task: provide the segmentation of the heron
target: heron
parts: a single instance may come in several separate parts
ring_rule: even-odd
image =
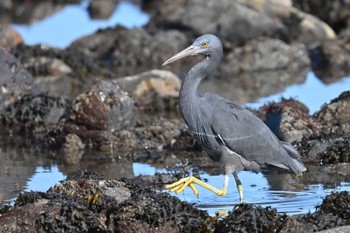
[[[243,203],[243,186],[237,174],[243,170],[252,171],[258,173],[263,165],[272,165],[283,169],[292,170],[296,175],[300,176],[306,169],[297,150],[290,143],[279,140],[266,124],[250,111],[239,105],[217,94],[208,92],[200,93],[197,90],[202,80],[217,69],[221,62],[223,55],[223,46],[221,41],[217,36],[210,34],[206,34],[199,37],[187,48],[177,53],[162,64],[164,66],[183,58],[191,56],[201,55],[205,58],[191,68],[181,86],[179,97],[179,105],[181,114],[185,122],[192,134],[207,153],[211,159],[222,164],[225,170],[225,176],[223,188],[216,188],[208,184],[193,176],[189,176],[181,179],[164,187],[172,192],[180,193],[187,187],[191,188],[196,196],[198,191],[194,184],[199,185],[209,190],[219,196],[225,196],[227,192],[230,174],[233,174],[239,194],[240,202]]]

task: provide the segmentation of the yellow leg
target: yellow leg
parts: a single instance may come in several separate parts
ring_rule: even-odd
[[[238,177],[237,173],[235,172],[234,171],[233,175],[235,179],[237,185],[237,189],[239,193],[240,199],[240,203],[243,203],[243,186],[239,178]]]
[[[180,179],[180,180],[171,184],[165,186],[166,189],[170,189],[171,192],[174,192],[179,193],[183,191],[188,186],[192,189],[195,195],[198,195],[198,191],[193,184],[197,184],[205,188],[219,196],[225,196],[227,193],[228,179],[229,179],[227,174],[225,177],[225,181],[224,186],[222,189],[218,189],[202,181],[197,178],[192,176]]]

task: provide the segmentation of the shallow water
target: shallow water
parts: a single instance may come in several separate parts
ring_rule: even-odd
[[[298,181],[293,179],[294,175],[284,174],[271,174],[255,173],[243,171],[238,174],[243,184],[244,190],[244,201],[247,203],[254,203],[265,207],[270,206],[277,209],[278,212],[290,215],[312,212],[314,213],[316,205],[321,204],[323,198],[333,191],[341,191],[345,190],[350,191],[350,182],[339,182],[339,180],[334,179],[334,185],[327,185],[326,187],[320,183],[314,183],[310,180],[311,184],[305,185]],[[219,211],[229,211],[240,202],[234,179],[232,178],[229,183],[229,190],[227,195],[223,197],[219,197],[204,188],[197,186],[199,193],[198,197],[193,194],[191,189],[187,188],[182,194],[172,194],[187,202],[192,203],[199,208],[206,210],[212,215]],[[55,164],[49,168],[37,167],[33,175],[28,181],[25,187],[25,191],[46,191],[50,186],[55,184],[66,177]],[[156,173],[166,173],[167,169],[159,169],[148,164],[132,163],[133,176],[142,175],[152,175]],[[210,175],[203,171],[200,173],[201,179],[207,180],[209,184],[219,188],[223,186],[224,175]],[[285,188],[281,189],[280,182],[290,184]],[[292,179],[285,179],[287,177]]]
[[[0,148],[0,158],[2,162],[0,166],[0,199],[7,201],[13,200],[21,191],[44,191],[69,175],[80,170],[88,170],[96,172],[110,178],[125,176],[129,177],[143,174],[152,175],[156,172],[168,172],[165,168],[156,168],[149,164],[131,163],[121,163],[113,160],[107,161],[91,154],[76,161],[72,160],[68,156],[58,157],[39,154],[34,148],[16,148],[16,146],[8,145]],[[326,180],[316,179],[314,173],[307,172],[301,179],[289,174],[282,174],[241,172],[239,175],[244,187],[245,202],[259,204],[263,206],[272,206],[280,212],[290,214],[306,213],[315,211],[315,206],[321,202],[322,198],[333,191],[350,190],[349,177],[333,176]],[[44,43],[54,47],[64,48],[74,40],[84,35],[91,34],[99,28],[113,26],[118,23],[128,27],[140,27],[147,22],[148,16],[132,3],[123,1],[116,9],[112,17],[105,21],[89,19],[86,9],[87,1],[79,5],[67,6],[62,10],[30,26],[15,25],[27,44]],[[343,91],[349,89],[350,83],[350,77],[344,78],[335,83],[327,85],[319,81],[310,71],[304,84],[292,85],[281,93],[259,99],[254,103],[249,103],[245,105],[258,109],[262,104],[272,101],[278,101],[282,97],[288,98],[293,97],[306,104],[312,113],[320,109],[323,104],[338,96]],[[190,202],[212,214],[221,209],[230,210],[239,202],[238,195],[233,178],[230,182],[228,195],[224,197],[218,197],[199,186],[200,197],[195,197],[190,189],[186,189],[184,193],[177,195],[181,199]],[[201,179],[207,179],[209,184],[219,188],[223,185],[224,175],[212,175],[206,170],[200,170]],[[75,21],[70,20],[74,16]],[[317,171],[320,175],[323,171]]]

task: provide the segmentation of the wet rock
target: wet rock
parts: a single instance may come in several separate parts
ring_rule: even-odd
[[[144,120],[143,125],[139,125],[134,128],[131,128],[127,130],[122,130],[109,135],[108,139],[103,141],[99,142],[99,148],[103,151],[111,153],[117,153],[121,155],[126,154],[124,153],[131,154],[136,153],[133,157],[140,162],[140,157],[147,158],[150,156],[149,152],[151,153],[155,151],[161,152],[166,146],[170,144],[174,137],[178,136],[180,134],[180,130],[183,125],[182,121],[178,119],[169,120],[161,117],[157,117],[155,118],[151,118],[150,121]],[[146,155],[141,156],[137,154],[138,151],[144,152]]]
[[[298,146],[298,150],[303,156],[304,161],[314,162],[320,164],[320,165],[327,164],[343,163],[344,162],[348,163],[350,160],[350,147],[348,142],[350,139],[350,134],[346,134],[332,133],[323,132],[318,134],[312,134],[311,136],[303,138],[303,139]]]
[[[237,44],[260,36],[275,35],[289,41],[297,40],[304,43],[312,43],[316,41],[323,41],[331,38],[335,38],[335,34],[331,28],[323,22],[311,15],[306,14],[283,2],[271,1],[229,1],[225,0],[217,1],[206,1],[190,0],[182,7],[178,7],[176,11],[165,19],[164,25],[168,28],[172,28],[192,30],[197,35],[208,33],[216,34],[228,40]],[[228,15],[232,17],[225,17]]]
[[[65,98],[61,97],[53,97],[42,94],[38,95],[33,95],[29,94],[27,95],[23,95],[21,99],[7,106],[0,115],[0,122],[1,130],[7,132],[17,133],[24,132],[33,134],[36,133],[44,132],[49,129],[55,127],[58,122],[60,118],[65,112],[67,107],[71,106],[71,101]]]
[[[312,214],[307,214],[303,216],[299,216],[297,219],[304,223],[311,223],[316,226],[318,231],[341,226],[347,225],[350,223],[349,216],[349,210],[350,196],[348,191],[344,191],[337,193],[333,193],[325,198],[320,206],[318,206],[318,210]]]
[[[107,67],[112,70],[116,77],[120,77],[128,75],[135,75],[135,73],[140,73],[150,69],[160,67],[161,65],[168,57],[186,46],[186,39],[183,33],[176,31],[159,31],[153,35],[149,34],[145,29],[133,29],[129,30],[118,25],[117,27],[100,30],[92,35],[84,37],[72,43],[68,49],[70,51],[78,51],[86,56],[90,57],[95,60],[100,61],[98,64],[103,67]]]
[[[56,146],[61,147],[60,143],[67,142],[67,139],[61,139],[66,135],[71,134],[75,134],[86,142],[90,140],[97,141],[103,140],[113,132],[120,130],[130,125],[132,118],[134,102],[119,86],[110,81],[101,81],[95,85],[87,92],[78,96],[73,103],[72,108],[68,110],[67,114],[61,119],[57,128],[46,135],[47,143],[52,146],[50,140]],[[75,140],[77,142],[81,143],[79,140]],[[78,149],[81,146],[77,145]]]
[[[0,109],[1,114],[5,108],[15,102],[20,100],[23,95],[28,94],[32,92],[33,77],[25,70],[17,59],[10,54],[4,49],[0,47]]]
[[[330,103],[323,106],[320,111],[319,111],[314,114],[316,119],[322,123],[323,127],[327,127],[333,131],[336,131],[346,133],[350,133],[350,91],[345,91],[338,97],[332,100]]]
[[[277,213],[276,209],[266,208],[249,204],[242,204],[230,211],[227,217],[226,217],[216,225],[216,230],[213,232],[275,232],[280,226],[286,216],[282,216]]]
[[[149,110],[177,110],[177,105],[179,93],[181,82],[177,76],[172,73],[168,71],[156,70],[151,70],[134,76],[124,77],[116,79],[115,82],[119,84],[124,90],[131,94],[132,98],[135,100],[139,107]]]
[[[53,187],[46,193],[24,193],[21,197],[21,206],[11,211],[0,216],[0,231],[3,232],[7,230],[20,231],[24,229],[28,232],[35,232],[39,231],[50,232],[60,232],[65,228],[70,232],[92,231],[119,232],[199,232],[208,231],[208,225],[205,221],[210,218],[206,212],[196,209],[191,205],[167,194],[153,191],[145,184],[138,184],[129,179],[127,183],[120,180],[105,179],[93,173],[84,173],[70,178]]]
[[[295,216],[289,216],[278,214],[275,209],[265,208],[250,204],[242,204],[235,207],[225,218],[211,217],[204,211],[196,208],[186,202],[180,201],[177,197],[171,196],[167,193],[157,192],[151,188],[154,184],[158,185],[168,180],[169,177],[162,175],[156,175],[155,179],[140,177],[133,179],[107,179],[95,173],[87,172],[80,172],[52,187],[46,192],[29,192],[21,194],[17,199],[15,207],[5,211],[0,215],[0,232],[29,232],[61,232],[65,230],[69,232],[79,232],[84,231],[95,232],[99,231],[108,232],[277,232],[295,232],[296,228],[302,232],[319,231],[349,224],[349,206],[350,196],[348,192],[333,193],[326,197],[315,213],[303,214]]]
[[[115,9],[117,4],[119,3],[119,0],[102,0],[104,1],[98,0],[93,0],[89,2],[88,10],[89,14],[92,19],[107,19],[111,16]]]
[[[297,220],[296,218],[287,216],[286,218],[282,228],[279,232],[281,233],[285,233],[302,232],[315,232],[317,228],[312,224],[310,223],[303,223]]]
[[[295,100],[289,99],[291,100],[283,100],[282,102],[265,105],[259,109],[259,115],[273,132],[275,133],[277,137],[284,141],[290,142],[294,142],[301,141],[303,137],[306,137],[314,133],[321,132],[322,126],[319,122],[309,115],[307,107],[301,103]]]
[[[350,63],[350,51],[342,41],[338,40],[329,40],[331,41],[326,41],[319,44],[311,48],[309,52],[311,60],[311,66],[316,75],[322,82],[327,83],[332,83],[337,81],[341,78],[348,75],[350,71],[349,69]]]
[[[23,39],[19,33],[13,28],[9,26],[5,25],[0,25],[0,46],[9,51],[14,47],[21,43],[23,43]]]

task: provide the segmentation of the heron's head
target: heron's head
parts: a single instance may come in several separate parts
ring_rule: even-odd
[[[163,63],[162,66],[164,66],[171,63],[175,61],[189,56],[202,55],[207,56],[205,57],[209,58],[213,56],[219,57],[220,61],[223,53],[223,49],[222,44],[219,38],[214,35],[210,34],[206,34],[197,38],[193,43],[193,44],[170,58]]]

